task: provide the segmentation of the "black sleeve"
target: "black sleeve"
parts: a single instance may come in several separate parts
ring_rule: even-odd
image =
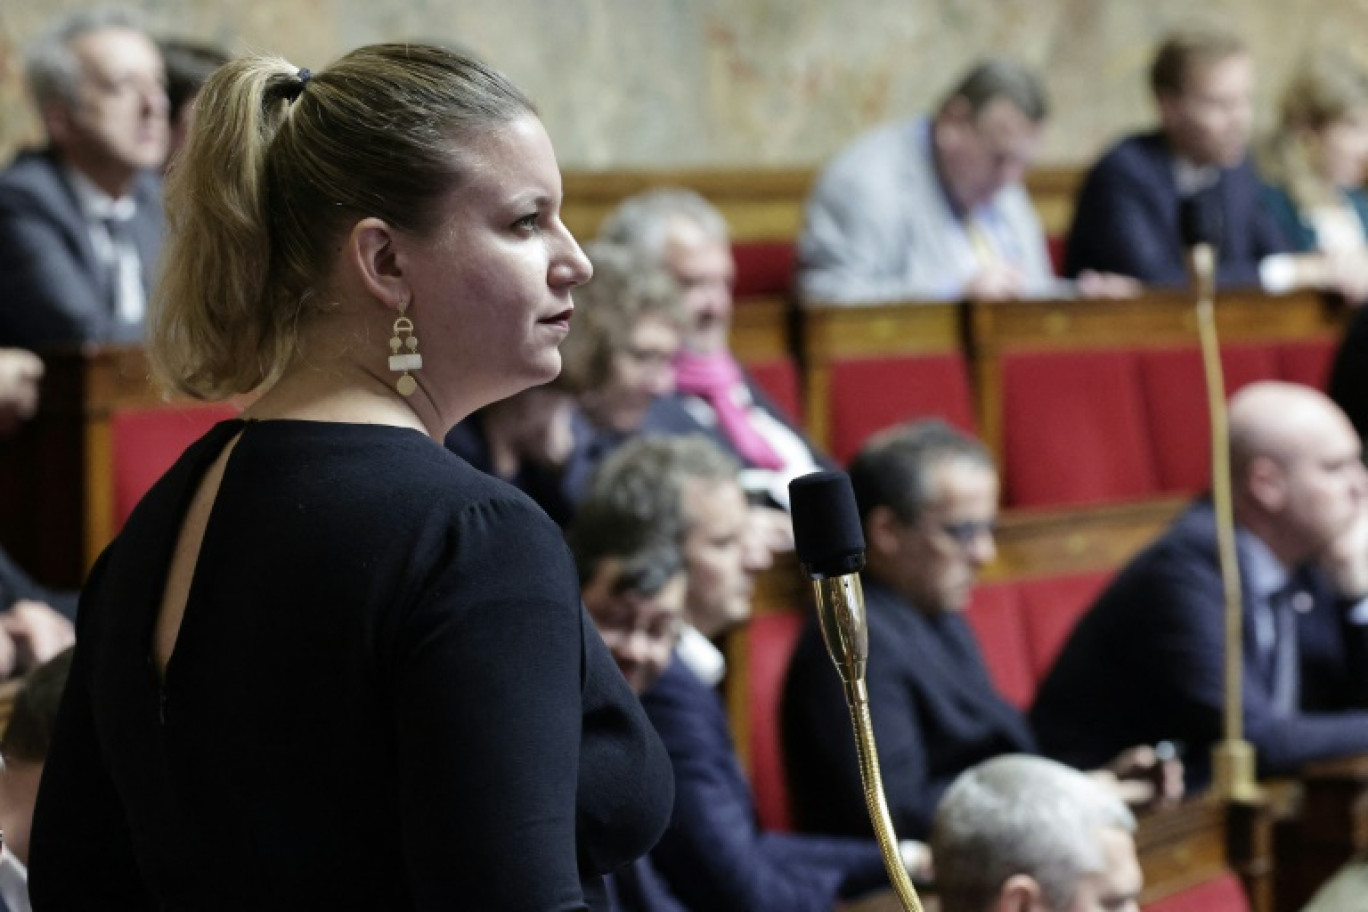
[[[576,853],[576,793],[581,727],[582,656],[579,606],[573,568],[555,525],[521,501],[501,501],[468,507],[452,532],[449,559],[404,621],[396,651],[393,694],[399,768],[398,794],[403,824],[403,848],[416,908],[482,908],[514,910],[584,910]]]

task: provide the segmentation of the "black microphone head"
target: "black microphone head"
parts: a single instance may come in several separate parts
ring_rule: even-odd
[[[789,490],[797,556],[810,576],[820,579],[858,572],[864,565],[865,542],[858,510],[849,476],[842,472],[824,471],[801,476],[790,482]]]
[[[1191,248],[1201,244],[1206,244],[1219,249],[1223,226],[1219,202],[1215,197],[1215,190],[1211,188],[1193,194],[1183,199],[1180,204],[1179,219],[1182,241],[1185,247]]]

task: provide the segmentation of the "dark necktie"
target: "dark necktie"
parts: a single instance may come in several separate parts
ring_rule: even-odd
[[[127,220],[110,217],[102,220],[107,231],[110,243],[110,255],[107,267],[108,295],[107,304],[111,315],[117,320],[121,312],[122,280],[122,265],[129,238]]]
[[[1273,642],[1269,677],[1272,709],[1275,716],[1286,717],[1295,714],[1299,707],[1299,658],[1296,601],[1310,597],[1305,593],[1290,586],[1273,594],[1270,598],[1270,606],[1273,613],[1275,637]]]

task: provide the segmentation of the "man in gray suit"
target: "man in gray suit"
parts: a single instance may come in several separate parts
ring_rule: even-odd
[[[128,13],[113,9],[76,12],[39,37],[27,54],[27,79],[49,140],[46,149],[21,153],[0,177],[0,345],[35,347],[90,341],[135,341],[141,338],[144,315],[162,232],[159,169],[166,153],[168,124],[162,60],[156,46]]]
[[[946,97],[934,115],[882,126],[857,139],[824,170],[809,200],[798,251],[800,292],[807,301],[859,304],[904,300],[1010,299],[1073,293],[1054,277],[1042,229],[1021,180],[1036,154],[1047,111],[1045,91],[1031,71],[1011,61],[989,60],[975,66]],[[1078,291],[1090,297],[1133,294],[1139,286],[1118,276],[1080,275]]]

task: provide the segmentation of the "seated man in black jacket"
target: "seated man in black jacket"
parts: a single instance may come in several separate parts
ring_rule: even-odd
[[[997,693],[963,614],[980,569],[995,557],[994,526],[997,517],[998,481],[992,458],[981,444],[936,420],[889,429],[871,440],[853,462],[850,473],[868,547],[863,583],[867,606],[869,653],[867,680],[871,717],[881,757],[883,779],[895,829],[903,838],[925,838],[944,789],[966,768],[1002,753],[1036,753],[1036,740],[1025,717]],[[796,816],[804,830],[855,835],[871,833],[843,689],[829,661],[815,618],[810,620],[791,659],[782,707],[784,751]],[[1182,789],[1178,764],[1159,764],[1151,747],[1122,750],[1098,776],[1113,781],[1124,777],[1127,797],[1141,804],[1155,797],[1175,797]]]

